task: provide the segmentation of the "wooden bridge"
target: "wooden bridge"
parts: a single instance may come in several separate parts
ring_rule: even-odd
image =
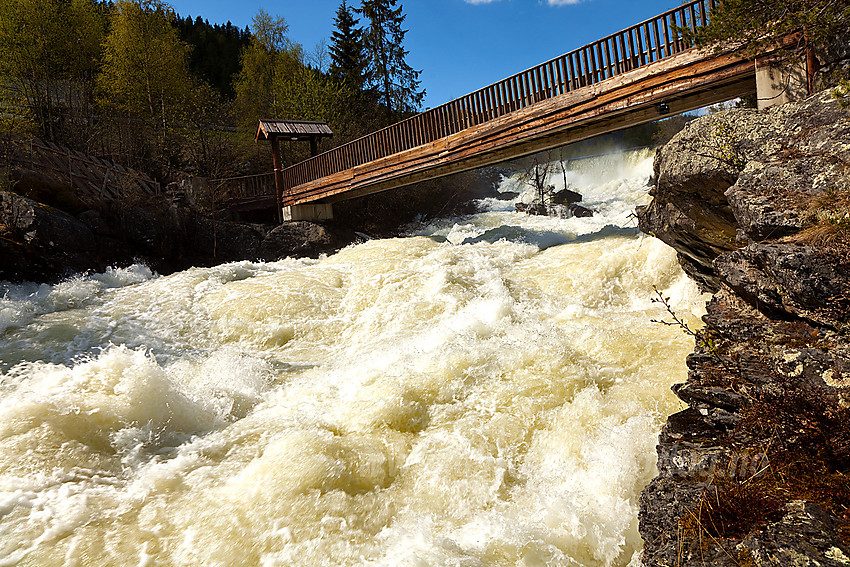
[[[328,218],[332,203],[551,149],[594,136],[663,118],[663,114],[684,112],[756,92],[756,63],[738,56],[734,47],[718,51],[697,49],[680,33],[685,29],[695,30],[708,22],[709,14],[718,0],[695,0],[641,23],[505,79],[275,173],[278,211],[282,208],[284,220]]]

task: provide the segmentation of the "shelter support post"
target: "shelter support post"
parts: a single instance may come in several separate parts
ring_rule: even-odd
[[[281,214],[281,210],[283,183],[279,138],[276,136],[271,137],[271,142],[273,157],[273,163],[275,183],[277,207],[276,206],[277,216],[277,221],[282,222]]]

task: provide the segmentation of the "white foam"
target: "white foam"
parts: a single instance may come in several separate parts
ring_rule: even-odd
[[[624,565],[636,561],[641,544],[636,529],[637,496],[654,471],[654,446],[663,417],[678,408],[668,386],[685,378],[684,356],[693,345],[679,330],[650,322],[667,313],[652,299],[656,285],[690,324],[698,324],[700,296],[680,271],[673,252],[652,238],[638,236],[626,211],[646,199],[647,156],[619,160],[620,172],[598,174],[576,169],[572,178],[601,213],[590,219],[532,217],[502,210],[436,223],[407,238],[368,241],[326,258],[265,263],[239,262],[160,277],[140,269],[85,277],[56,286],[8,286],[2,308],[10,309],[0,345],[0,563],[62,564],[97,555],[104,564],[421,565],[559,564]]]

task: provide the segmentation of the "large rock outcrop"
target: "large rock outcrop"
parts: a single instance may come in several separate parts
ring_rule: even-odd
[[[673,389],[689,408],[669,418],[658,443],[658,477],[643,491],[639,525],[645,542],[644,561],[646,565],[850,565],[850,281],[850,114],[827,92],[767,111],[731,110],[694,120],[656,155],[654,201],[637,212],[642,230],[664,240],[678,251],[683,268],[706,290],[714,292],[688,364],[689,380]]]
[[[658,237],[677,250],[684,269],[707,290],[716,291],[721,281],[711,263],[720,254],[735,250],[743,243],[777,239],[799,232],[817,213],[829,208],[829,197],[849,189],[848,164],[850,160],[850,125],[847,121],[847,113],[827,92],[803,102],[775,107],[767,112],[744,109],[721,112],[689,123],[679,135],[659,150],[654,165],[656,185],[651,194],[656,198],[649,206],[638,211],[641,231]]]
[[[10,192],[0,192],[0,260],[0,280],[4,274],[26,273],[37,279],[53,279],[56,275],[85,269],[90,259],[97,255],[97,242],[94,234],[83,222],[60,210]]]

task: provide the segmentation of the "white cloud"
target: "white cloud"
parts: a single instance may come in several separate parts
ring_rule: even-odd
[[[499,0],[463,0],[467,3],[476,5],[481,4],[487,4],[498,1]]]

